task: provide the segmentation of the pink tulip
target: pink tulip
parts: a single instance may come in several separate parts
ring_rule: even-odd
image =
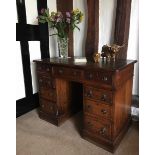
[[[70,14],[70,12],[66,12],[66,16],[68,17],[72,16]]]
[[[62,20],[59,16],[56,21],[57,22],[61,22]]]
[[[41,10],[41,14],[43,14],[45,10],[43,7]]]
[[[70,18],[67,18],[66,21],[69,25],[70,23]]]

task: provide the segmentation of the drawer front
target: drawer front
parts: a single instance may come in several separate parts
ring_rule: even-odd
[[[111,124],[108,122],[104,120],[102,120],[102,121],[92,117],[88,115],[84,115],[84,129],[90,132],[92,132],[92,133],[97,135],[98,136],[105,138],[111,139]]]
[[[112,107],[108,105],[104,104],[100,102],[89,100],[84,100],[84,113],[87,113],[101,118],[102,120],[102,118],[112,120],[111,113],[112,115]]]
[[[109,85],[112,85],[112,74],[107,72],[99,71],[88,71],[90,70],[84,72],[84,76],[87,81],[92,81],[101,83]]]
[[[69,69],[68,72],[69,74],[67,75],[71,76],[69,77],[74,79],[77,80],[82,79],[82,71],[78,69]]]
[[[37,72],[40,72],[42,74],[48,75],[53,72],[51,72],[51,67],[49,65],[45,64],[37,64]]]
[[[42,88],[48,88],[55,89],[56,87],[55,80],[53,79],[47,78],[46,76],[42,76],[38,75],[38,79],[39,87]]]
[[[83,79],[82,78],[82,70],[78,69],[69,68],[63,67],[53,67],[54,75],[55,75],[59,77],[64,77],[69,78],[75,80]]]
[[[55,114],[56,108],[56,104],[48,100],[42,99],[41,97],[40,102],[40,108],[43,112],[51,114]]]
[[[94,99],[100,101],[98,102],[103,102],[108,104],[112,104],[112,92],[110,91],[105,90],[91,87],[92,86],[85,86],[84,89],[84,97],[87,99]]]
[[[40,96],[41,97],[45,99],[46,99],[56,102],[56,90],[48,89],[41,88],[39,92]]]
[[[96,73],[98,74],[98,78],[99,82],[101,82],[102,84],[102,82],[109,85],[112,85],[112,74],[110,73],[100,72]]]

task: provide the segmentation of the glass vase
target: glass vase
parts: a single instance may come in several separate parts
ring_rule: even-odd
[[[59,52],[59,56],[63,58],[67,58],[68,56],[68,38],[62,38],[58,37],[58,46]]]

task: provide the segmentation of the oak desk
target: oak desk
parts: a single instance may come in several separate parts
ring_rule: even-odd
[[[60,58],[52,58],[50,59],[35,60],[37,68],[36,66],[37,75],[39,86],[39,98],[40,102],[39,117],[53,124],[58,126],[67,119],[73,114],[82,109],[83,109],[83,119],[82,117],[83,124],[82,137],[112,152],[113,152],[127,130],[129,126],[131,119],[130,111],[131,106],[132,88],[133,78],[134,64],[137,61],[127,60],[117,60],[114,62],[104,62],[101,58],[99,62],[100,63],[84,62],[82,58],[68,58],[64,59]]]

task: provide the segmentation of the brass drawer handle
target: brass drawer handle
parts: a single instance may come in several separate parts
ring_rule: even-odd
[[[43,109],[45,107],[42,103],[41,106]]]
[[[105,94],[103,94],[101,98],[102,101],[106,101],[107,95]]]
[[[89,79],[92,79],[93,78],[93,74],[90,73],[88,76]]]
[[[92,93],[93,94],[92,90],[90,90],[84,95],[87,97],[92,97]]]
[[[92,107],[89,105],[87,105],[87,109],[90,109]]]
[[[51,70],[49,69],[48,67],[46,70],[47,72]]]
[[[86,108],[86,110],[90,110],[91,109],[91,105],[87,105]]]
[[[104,114],[106,114],[108,112],[104,109],[103,109],[100,111]]]
[[[105,135],[106,131],[106,128],[104,126],[102,129],[101,127],[100,133],[101,135]]]
[[[88,127],[92,127],[94,125],[92,123],[88,121],[87,123]]]
[[[60,68],[58,72],[61,74],[63,73],[63,69],[62,71]]]
[[[102,76],[102,81],[108,81],[108,79],[105,75],[103,78]]]

